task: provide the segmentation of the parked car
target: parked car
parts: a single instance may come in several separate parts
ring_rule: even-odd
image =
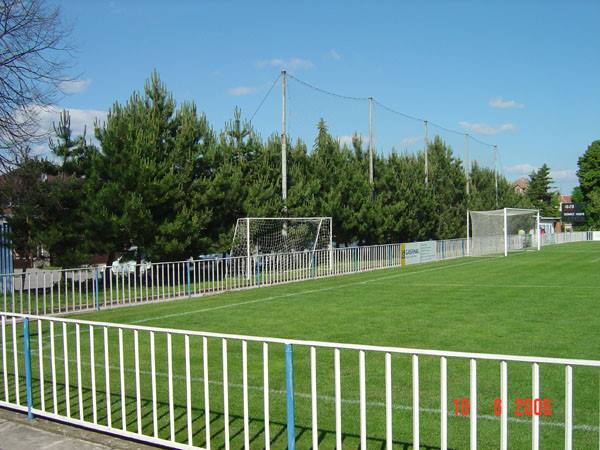
[[[137,262],[139,255],[137,247],[133,246],[120,256],[117,260],[113,261],[111,268],[111,272],[115,275],[128,274],[135,274],[136,270]],[[143,256],[140,258],[139,273],[144,273],[147,271],[151,270],[152,263]]]

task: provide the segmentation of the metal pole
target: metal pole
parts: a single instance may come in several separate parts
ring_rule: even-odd
[[[250,280],[251,274],[250,261],[251,263],[250,248],[250,227],[249,218],[246,218],[246,239],[247,245],[246,243],[247,259],[247,279]]]
[[[494,145],[494,166],[495,186],[495,196],[496,208],[498,208],[498,179],[497,158],[497,145]]]
[[[97,267],[95,274],[95,293],[96,309],[99,310],[100,310],[99,292],[99,270]]]
[[[467,246],[467,251],[466,249],[467,256],[470,256],[470,239],[469,235],[470,223],[470,216],[468,208],[467,211],[467,234],[466,238]]]
[[[373,168],[373,145],[372,122],[372,108],[373,98],[369,96],[368,100],[369,118],[369,124],[368,131],[369,135],[368,139],[369,139],[368,145],[369,159],[369,182],[372,186],[374,181]]]
[[[26,381],[26,391],[27,409],[28,419],[31,420],[33,419],[33,415],[32,411],[33,407],[32,392],[32,380],[31,359],[30,338],[30,334],[29,319],[24,317],[23,322],[23,343],[25,363]]]
[[[287,74],[285,70],[281,70],[282,84],[282,121],[281,144],[282,184],[282,196],[284,211],[287,211],[287,147],[286,124],[286,94]]]
[[[470,195],[470,170],[469,151],[469,147],[468,143],[469,135],[465,133],[465,164],[466,186],[466,192],[467,196]]]
[[[507,219],[507,208],[503,208],[504,218],[504,256],[508,256],[508,238]]]
[[[540,213],[538,209],[537,214],[536,227],[537,245],[537,249],[538,251],[541,250],[541,239],[540,220]]]
[[[287,423],[288,450],[295,450],[295,413],[294,398],[293,375],[293,352],[291,344],[285,344],[285,367],[286,389],[286,401]]]
[[[332,236],[332,230],[333,232],[332,225],[332,219],[330,216],[329,221],[329,238],[330,258],[330,273],[333,273],[334,269],[333,251]]]
[[[428,121],[426,120],[424,121],[425,135],[425,139],[424,137],[425,143],[424,159],[425,163],[425,183],[427,186],[428,182]]]
[[[188,261],[186,262],[187,282],[187,288],[188,298],[191,298],[191,273],[190,262]]]

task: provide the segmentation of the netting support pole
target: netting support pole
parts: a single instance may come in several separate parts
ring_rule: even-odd
[[[507,208],[503,209],[504,229],[504,256],[508,256],[508,237],[507,216]]]
[[[466,245],[467,243],[466,254],[468,256],[470,256],[470,238],[469,234],[470,228],[470,214],[468,209],[467,208],[466,236]]]
[[[493,145],[494,152],[493,150],[494,162],[494,172],[495,192],[495,207],[498,208],[498,178],[497,157],[497,145]]]
[[[536,231],[537,245],[537,249],[538,251],[541,250],[541,239],[540,220],[540,213],[538,209],[536,217]]]
[[[247,260],[246,264],[247,270],[247,279],[250,280],[251,276],[251,269],[250,265],[251,261],[250,246],[250,219],[246,217],[246,250]]]
[[[282,197],[284,212],[287,212],[287,147],[286,124],[286,96],[287,74],[285,70],[281,70],[282,86],[282,121],[281,142],[282,186]]]
[[[469,150],[469,134],[465,134],[465,165],[466,187],[466,193],[468,197],[470,194],[470,171]]]
[[[424,141],[425,147],[424,154],[425,176],[425,184],[428,185],[428,121],[424,119]]]
[[[372,187],[374,182],[373,165],[373,145],[372,122],[372,108],[373,98],[369,96],[368,101],[369,122],[368,127],[369,139],[368,143],[369,163],[369,182]]]

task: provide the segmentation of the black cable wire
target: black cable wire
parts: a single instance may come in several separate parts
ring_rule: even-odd
[[[269,89],[261,101],[249,120],[250,124],[254,118],[261,108],[273,89],[281,77],[280,73],[275,80],[274,80]]]
[[[440,129],[447,132],[462,136],[468,136],[466,137],[480,144],[493,148],[495,144],[491,144],[474,137],[468,133],[448,128],[436,123],[401,112],[394,109],[383,104],[376,99],[372,98],[373,103],[393,114],[415,121],[419,121]],[[321,93],[334,97],[348,100],[359,101],[368,101],[370,97],[357,97],[338,94],[318,87],[302,80],[288,73],[287,76],[297,82],[309,88]]]
[[[472,136],[473,135],[469,135],[469,138],[476,142],[486,146],[494,148],[492,147],[496,146],[494,144],[490,144]]]
[[[309,83],[299,79],[292,75],[288,73],[287,76],[292,79],[301,84],[309,88],[324,94],[335,97],[348,100],[359,101],[368,101],[368,97],[356,97],[343,95],[322,89]]]
[[[409,119],[422,122],[425,124],[426,120],[415,117],[395,110],[385,105],[374,99],[373,98],[373,103],[386,110],[391,113],[396,114]]]

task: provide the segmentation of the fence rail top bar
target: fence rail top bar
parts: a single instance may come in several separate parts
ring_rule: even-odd
[[[21,319],[38,320],[112,328],[153,332],[169,334],[183,335],[265,343],[298,345],[298,346],[353,350],[412,355],[498,361],[506,361],[528,363],[550,364],[595,367],[600,367],[600,360],[569,359],[561,358],[509,355],[435,350],[354,344],[327,342],[253,336],[209,332],[133,325],[116,323],[91,321],[22,314],[4,313],[0,312],[0,316],[13,317]]]

